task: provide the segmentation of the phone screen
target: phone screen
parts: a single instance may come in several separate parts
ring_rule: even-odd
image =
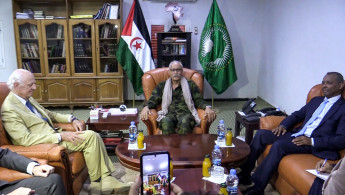
[[[170,194],[170,167],[169,152],[151,152],[149,153],[143,153],[140,158],[141,162],[141,180],[142,178],[141,194],[146,195],[159,195],[166,194],[164,195]]]

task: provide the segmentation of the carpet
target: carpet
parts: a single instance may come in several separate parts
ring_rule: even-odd
[[[113,163],[113,164],[115,168],[115,172],[111,175],[113,176],[120,181],[126,183],[133,183],[138,175],[140,174],[139,172],[129,169],[123,166],[119,163]],[[89,195],[90,189],[90,179],[88,178],[85,182],[79,194],[80,195]],[[117,194],[118,195],[128,195],[128,192],[123,192],[125,193]]]

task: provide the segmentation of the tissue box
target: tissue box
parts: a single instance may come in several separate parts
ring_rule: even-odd
[[[90,113],[90,120],[94,120],[99,118],[99,110],[91,110]]]

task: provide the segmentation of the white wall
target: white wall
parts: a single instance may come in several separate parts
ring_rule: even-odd
[[[300,1],[294,0],[288,1],[280,0],[272,1],[264,1],[262,33],[262,42],[260,52],[260,64],[258,84],[258,95],[270,103],[280,107],[290,113],[304,105],[309,90],[312,86],[321,82],[324,75],[330,71],[337,71],[345,75],[345,54],[345,27],[344,23],[345,13],[345,1],[339,0],[330,1],[324,0],[317,1],[309,0]]]
[[[273,105],[278,106],[290,113],[305,104],[306,95],[309,89],[316,83],[320,83],[326,72],[331,71],[338,71],[345,75],[344,68],[345,60],[344,56],[345,46],[345,27],[344,23],[345,13],[345,1],[341,0],[328,1],[324,0],[315,1],[311,0],[300,1],[296,0],[285,1],[281,0],[217,0],[219,6],[227,26],[232,41],[238,80],[226,91],[221,95],[215,97],[216,99],[227,98],[242,98],[259,96]],[[184,15],[177,24],[187,24],[191,30],[195,27],[199,28],[199,33],[192,36],[192,68],[202,70],[197,55],[201,33],[213,0],[199,0],[195,3],[179,3],[183,8]],[[17,66],[15,51],[15,45],[13,28],[11,0],[1,0],[0,5],[0,18],[3,22],[4,32],[6,67],[0,70],[0,81],[6,81],[9,75]],[[168,24],[166,31],[172,23],[171,13],[164,10],[166,3],[139,0],[149,29],[151,24]],[[123,24],[127,18],[133,0],[124,0],[124,11]],[[125,85],[125,99],[132,99],[132,88],[130,84]],[[212,90],[206,82],[205,91],[205,98],[211,98]]]
[[[12,11],[12,4],[11,0],[1,0],[0,7],[0,19],[2,22],[3,27],[4,49],[5,68],[0,68],[0,81],[7,81],[9,75],[16,69],[17,65],[15,46],[14,29],[12,17],[13,16]]]
[[[220,9],[227,26],[232,42],[236,68],[238,77],[238,80],[221,95],[214,94],[215,99],[234,98],[257,97],[257,86],[259,62],[259,58],[260,52],[257,51],[261,48],[261,19],[260,12],[262,5],[261,0],[254,1],[250,0],[245,0],[241,1],[235,0],[217,0]],[[198,59],[198,53],[200,37],[213,0],[199,0],[193,3],[183,2],[178,3],[183,7],[184,16],[176,24],[185,24],[188,28],[185,30],[193,32],[194,27],[198,27],[198,35],[192,34],[192,40],[191,69],[202,70],[201,66]],[[139,0],[149,31],[152,24],[166,24],[166,32],[173,23],[171,12],[166,12],[165,9],[166,2],[156,2]],[[133,0],[124,0],[124,11],[123,24],[126,20]],[[212,89],[205,80],[204,97],[208,99],[212,98]],[[127,95],[126,99],[132,99],[133,94],[131,85],[128,80]],[[137,97],[135,99],[141,99]]]

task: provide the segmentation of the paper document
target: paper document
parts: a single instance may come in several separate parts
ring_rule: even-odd
[[[327,173],[316,173],[318,172],[314,169],[310,169],[306,170],[306,171],[324,180],[326,180],[329,176],[331,174]]]
[[[138,111],[137,108],[128,108],[124,111],[122,111],[118,108],[111,108],[110,111],[111,115],[125,115],[123,114],[130,115],[136,115]]]

